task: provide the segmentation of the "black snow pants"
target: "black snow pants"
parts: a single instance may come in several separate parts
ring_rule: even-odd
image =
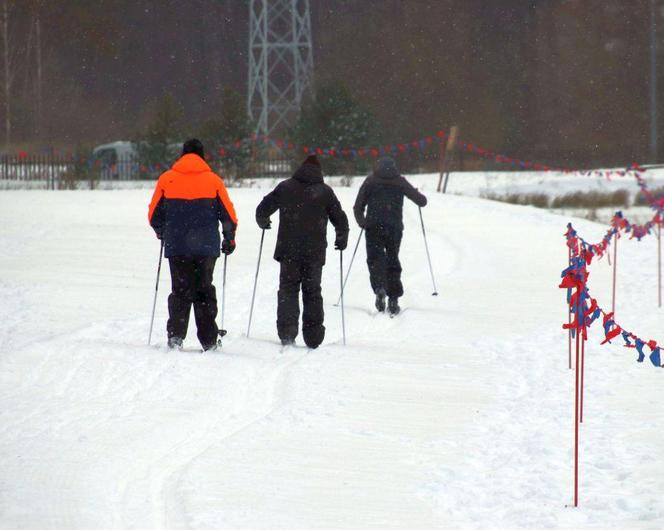
[[[212,281],[216,257],[171,257],[169,261],[172,285],[172,291],[168,299],[169,319],[167,325],[168,337],[179,337],[183,339],[186,337],[191,307],[193,303],[198,339],[204,348],[217,344],[218,330],[215,319],[217,315],[217,308],[216,291]]]
[[[372,288],[375,294],[381,289],[385,290],[388,297],[399,297],[403,295],[403,287],[401,281],[402,268],[399,259],[399,252],[403,231],[400,227],[380,225],[365,228],[367,256],[367,260]]]
[[[303,302],[302,331],[305,344],[311,348],[316,348],[322,343],[325,335],[323,301],[321,293],[322,263],[309,263],[293,260],[280,260],[280,282],[278,296],[277,327],[279,338],[286,341],[294,340],[298,334],[300,309],[299,304],[299,294],[301,285]]]

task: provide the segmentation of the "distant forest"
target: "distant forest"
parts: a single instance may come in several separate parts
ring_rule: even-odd
[[[311,0],[316,82],[341,81],[375,117],[385,141],[402,142],[457,124],[464,139],[506,154],[556,164],[593,166],[649,161],[649,46],[650,0]],[[220,112],[223,91],[230,87],[244,96],[247,87],[248,0],[1,0],[0,5],[0,49],[0,144],[4,150],[69,146],[132,138],[149,121],[155,100],[170,93],[184,109],[187,120],[195,122]],[[658,0],[659,44],[659,85],[664,93],[664,0]],[[660,107],[659,128],[664,138],[664,108]]]

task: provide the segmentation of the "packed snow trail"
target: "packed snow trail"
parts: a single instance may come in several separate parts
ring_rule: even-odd
[[[461,197],[429,195],[431,202],[423,211],[440,297],[434,297],[416,207],[407,203],[401,256],[406,290],[401,315],[393,319],[375,313],[362,244],[350,275],[345,298],[348,346],[341,346],[341,318],[336,303],[339,282],[338,255],[330,249],[323,279],[327,336],[321,349],[279,348],[275,329],[278,265],[271,259],[277,222],[266,235],[251,339],[244,338],[260,236],[252,211],[266,189],[231,189],[240,219],[237,251],[229,258],[226,323],[229,334],[220,353],[199,354],[192,323],[183,353],[166,352],[164,335],[169,277],[166,262],[162,271],[153,348],[146,344],[159,246],[145,220],[148,191],[0,193],[0,384],[0,528],[230,528],[637,527],[664,527],[664,509],[660,500],[664,478],[660,371],[636,363],[630,350],[588,342],[586,420],[582,431],[581,508],[571,510],[572,374],[567,369],[567,345],[560,326],[566,315],[558,278],[566,257],[562,234],[567,220],[541,211]],[[661,318],[656,309],[655,241],[622,245],[618,306],[622,321],[656,337]],[[591,271],[590,288],[603,301],[609,298],[610,269],[601,261]],[[588,222],[574,221],[588,239],[598,238],[605,228]],[[349,216],[356,189],[336,188]],[[359,231],[352,226],[347,262]],[[220,296],[222,263],[217,263],[216,284]]]

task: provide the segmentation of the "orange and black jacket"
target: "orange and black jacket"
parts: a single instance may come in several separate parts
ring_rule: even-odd
[[[237,219],[234,207],[221,178],[213,172],[205,161],[196,154],[185,154],[173,165],[172,169],[162,174],[157,183],[149,208],[148,219],[158,237],[164,240],[166,257],[184,256],[218,257],[220,253],[220,237],[218,225],[221,221],[224,239],[234,241],[237,224]]]

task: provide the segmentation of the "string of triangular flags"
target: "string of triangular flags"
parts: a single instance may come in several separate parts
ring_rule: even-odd
[[[642,225],[631,223],[620,212],[616,212],[611,221],[609,230],[598,244],[591,244],[578,235],[570,222],[565,233],[567,246],[570,252],[570,264],[561,273],[562,280],[559,287],[567,290],[567,301],[570,313],[573,317],[572,321],[563,324],[563,329],[568,329],[574,338],[578,332],[583,340],[587,340],[589,327],[601,317],[604,334],[602,345],[609,343],[618,337],[622,337],[625,347],[635,349],[638,354],[637,361],[642,363],[646,357],[645,346],[650,350],[648,357],[654,366],[662,367],[661,348],[654,339],[646,340],[626,329],[615,321],[613,312],[607,312],[599,306],[597,300],[590,295],[588,287],[589,267],[595,258],[599,259],[605,255],[611,243],[621,237],[621,233],[630,234],[630,239],[636,238],[639,242],[643,237],[651,234],[654,227],[664,225],[664,198],[656,198],[649,189],[643,177],[644,169],[636,165],[625,170],[635,176],[643,194],[655,214],[651,220]]]
[[[217,152],[223,159],[234,151],[250,144],[259,144],[268,145],[281,150],[298,151],[305,155],[314,154],[320,156],[352,158],[394,156],[407,152],[424,151],[430,147],[450,140],[448,133],[443,130],[432,133],[411,141],[393,144],[355,147],[321,146],[300,145],[288,140],[276,139],[266,135],[252,134],[250,137],[223,145],[218,148]],[[567,174],[578,174],[584,176],[600,177],[609,179],[614,176],[624,177],[628,174],[629,170],[604,169],[600,170],[576,169],[565,167],[557,167],[512,157],[482,147],[476,144],[454,137],[453,141],[456,147],[466,152],[475,154],[502,164],[510,165],[518,169],[546,172],[557,172]]]

